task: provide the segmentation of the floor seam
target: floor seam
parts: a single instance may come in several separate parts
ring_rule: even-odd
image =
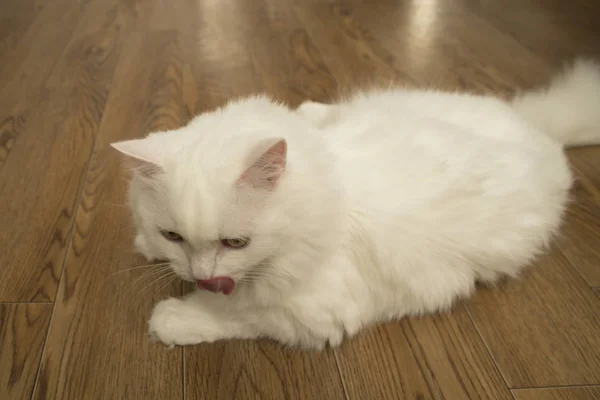
[[[501,368],[489,345],[485,339],[473,317],[470,309],[467,304],[462,304],[470,321],[481,340],[487,352],[493,363],[496,370],[502,379],[506,388],[511,394],[515,398],[511,391],[511,387],[508,382],[508,380]]]
[[[537,386],[525,387],[517,387],[509,388],[513,391],[524,390],[522,391],[529,390],[552,389],[575,388],[600,388],[600,382],[592,384],[580,384],[558,385]]]
[[[350,397],[348,391],[346,382],[342,373],[340,362],[338,356],[337,351],[336,349],[332,349],[332,353],[333,353],[336,366],[337,370],[338,370],[338,374],[340,378],[343,390],[346,400],[350,400]]]

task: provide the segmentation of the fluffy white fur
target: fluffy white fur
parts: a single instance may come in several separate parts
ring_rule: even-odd
[[[261,95],[234,101],[214,112],[199,115],[182,129],[150,134],[147,138],[112,144],[138,163],[130,186],[130,201],[137,229],[136,248],[149,259],[168,259],[182,279],[191,281],[229,275],[237,284],[231,296],[198,290],[184,298],[170,298],[157,303],[149,323],[150,333],[168,345],[187,345],[224,339],[268,337],[287,344],[321,348],[327,344],[335,346],[371,323],[447,309],[458,299],[472,294],[476,282],[493,282],[504,276],[515,276],[541,252],[559,229],[573,179],[562,148],[567,145],[600,144],[600,68],[591,61],[578,60],[546,89],[523,93],[509,103],[495,98],[455,93],[393,89],[368,91],[333,105],[306,103],[294,111]],[[252,237],[249,246],[236,250],[224,247],[219,239],[241,236]],[[185,241],[172,243],[160,235],[160,229],[178,232]]]

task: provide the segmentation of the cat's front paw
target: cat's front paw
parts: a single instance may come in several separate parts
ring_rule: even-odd
[[[158,303],[153,310],[152,315],[149,321],[149,334],[152,339],[160,341],[164,344],[171,348],[176,345],[189,345],[201,343],[204,339],[200,333],[197,325],[201,322],[190,317],[185,301],[175,298],[169,298]]]

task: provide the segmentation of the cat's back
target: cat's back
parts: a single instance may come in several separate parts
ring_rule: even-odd
[[[369,259],[378,259],[376,265],[385,266],[387,280],[400,275],[406,277],[431,272],[430,279],[439,279],[442,286],[446,277],[440,274],[439,265],[445,265],[448,271],[471,260],[477,273],[486,279],[495,277],[497,272],[511,273],[532,256],[549,238],[559,224],[571,182],[571,177],[562,148],[520,119],[507,104],[495,99],[448,94],[399,92],[376,94],[359,98],[342,106],[339,122],[326,135],[334,152],[350,210],[350,238],[361,238],[347,247],[354,250],[368,243]],[[489,265],[490,270],[478,271],[475,265]],[[367,257],[361,255],[354,258],[359,265]],[[420,270],[407,272],[411,265],[419,265]]]
[[[503,141],[528,143],[541,140],[548,144],[549,140],[538,132],[524,132],[524,122],[513,110],[509,104],[495,97],[460,93],[414,90],[392,89],[388,90],[377,90],[358,95],[339,105],[338,125],[333,128],[332,136],[349,146],[361,146],[366,144],[387,146],[394,142],[401,142],[412,134],[411,129],[423,130],[432,125],[460,128],[466,134]]]
[[[554,226],[562,210],[571,178],[561,147],[520,119],[506,104],[499,100],[474,96],[420,92],[390,92],[362,96],[342,106],[339,125],[332,127],[328,137],[337,157],[340,173],[353,209],[400,231],[411,224],[427,237],[441,236],[476,241],[490,230],[513,232],[520,225],[530,232],[529,228]]]
[[[378,183],[389,190],[401,184],[412,186],[432,185],[444,186],[443,181],[463,179],[471,175],[485,175],[497,167],[517,173],[552,158],[561,170],[562,148],[520,118],[507,103],[495,98],[463,94],[417,91],[388,90],[374,92],[359,96],[341,105],[338,122],[324,134],[337,157],[342,174],[354,183],[361,183],[368,187]]]

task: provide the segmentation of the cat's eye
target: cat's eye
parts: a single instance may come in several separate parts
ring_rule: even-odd
[[[223,245],[229,248],[236,249],[240,249],[245,247],[250,243],[250,239],[248,238],[231,238],[229,239],[222,239],[221,242]]]
[[[167,240],[175,242],[181,242],[183,241],[183,237],[177,233],[172,231],[161,230],[160,232],[162,236],[166,238]]]

